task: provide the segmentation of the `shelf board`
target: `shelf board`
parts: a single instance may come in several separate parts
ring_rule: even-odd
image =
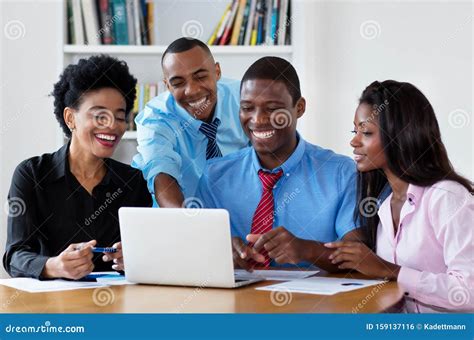
[[[122,138],[122,139],[131,140],[136,140],[137,138],[137,131],[126,131]]]
[[[65,54],[98,54],[102,53],[107,54],[113,54],[122,55],[126,54],[133,55],[161,55],[165,51],[167,46],[160,45],[144,46],[120,45],[64,45],[63,50]],[[260,54],[264,55],[275,54],[291,54],[293,50],[292,46],[283,46],[210,46],[212,53],[218,55],[235,55]]]

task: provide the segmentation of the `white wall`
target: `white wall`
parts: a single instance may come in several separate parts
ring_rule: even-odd
[[[393,79],[412,82],[422,90],[432,103],[437,113],[446,145],[455,167],[469,178],[474,179],[473,148],[473,94],[472,75],[473,11],[471,2],[347,2],[294,0],[308,12],[304,23],[295,23],[294,27],[300,30],[295,38],[303,44],[305,53],[296,56],[295,62],[301,74],[304,95],[310,100],[306,117],[301,121],[300,128],[306,139],[348,155],[352,152],[348,145],[354,110],[361,91],[373,80]],[[52,100],[47,96],[57,78],[60,59],[59,7],[56,1],[0,1],[1,52],[0,57],[0,203],[0,254],[5,242],[6,219],[4,207],[12,173],[16,165],[23,159],[56,149],[58,127],[52,112]],[[361,24],[370,19],[381,27],[373,40],[364,39],[360,32]],[[14,20],[20,21],[18,39],[13,39],[18,33],[6,33],[6,25]],[[455,110],[470,123],[454,119],[450,125],[449,114]],[[461,127],[455,128],[457,122]]]
[[[364,88],[374,80],[394,79],[413,83],[426,95],[434,107],[441,129],[443,139],[455,168],[470,179],[474,179],[473,148],[473,137],[474,125],[472,113],[473,105],[473,6],[470,1],[458,2],[414,2],[410,1],[396,2],[362,2],[319,1],[312,4],[316,13],[313,30],[306,43],[315,45],[313,84],[305,88],[306,94],[313,96],[312,110],[305,115],[313,115],[310,126],[304,125],[305,135],[314,142],[346,154],[352,153],[349,143],[353,117],[358,98]],[[376,23],[366,25],[366,37],[371,39],[365,39],[360,32],[361,25],[370,20]]]
[[[18,163],[27,158],[54,150],[57,146],[57,124],[54,117],[52,107],[52,99],[47,97],[52,89],[52,84],[57,80],[58,72],[58,19],[59,15],[57,1],[0,1],[1,26],[0,81],[0,213],[0,252],[2,257],[6,236],[6,213],[5,206],[11,178],[14,169]],[[0,274],[4,275],[3,266],[1,266]]]

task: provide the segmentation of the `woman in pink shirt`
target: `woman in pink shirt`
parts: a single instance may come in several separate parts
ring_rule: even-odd
[[[375,81],[363,91],[355,116],[355,135],[350,144],[354,149],[355,159],[359,173],[358,184],[358,203],[355,215],[365,232],[366,243],[337,241],[325,245],[335,250],[329,258],[342,269],[356,270],[366,275],[397,281],[405,292],[404,310],[410,312],[474,311],[474,203],[472,183],[455,172],[448,158],[445,147],[442,142],[438,123],[432,107],[426,97],[412,84],[389,80],[382,82]],[[391,190],[391,194],[382,201]]]

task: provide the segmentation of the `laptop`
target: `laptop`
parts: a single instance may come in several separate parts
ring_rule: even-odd
[[[135,208],[123,207],[118,210],[126,279],[134,283],[186,286],[229,288],[241,287],[262,280],[256,279],[236,280],[234,272],[229,215],[227,211],[222,209],[162,208]]]

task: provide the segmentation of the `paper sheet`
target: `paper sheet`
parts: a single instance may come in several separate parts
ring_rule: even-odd
[[[32,293],[43,292],[49,292],[92,288],[103,287],[107,285],[95,282],[69,281],[60,279],[56,280],[47,280],[43,281],[31,278],[13,278],[9,279],[0,279],[0,284],[13,288],[25,291]]]
[[[316,277],[312,277],[310,278],[302,279],[256,288],[257,290],[276,291],[325,295],[333,295],[340,292],[345,292],[380,284],[386,282],[382,280],[366,280],[356,279],[338,278]]]
[[[274,270],[255,270],[250,273],[243,269],[235,269],[235,278],[241,280],[261,279],[265,280],[286,281],[305,278],[314,275],[320,271],[302,271]]]

